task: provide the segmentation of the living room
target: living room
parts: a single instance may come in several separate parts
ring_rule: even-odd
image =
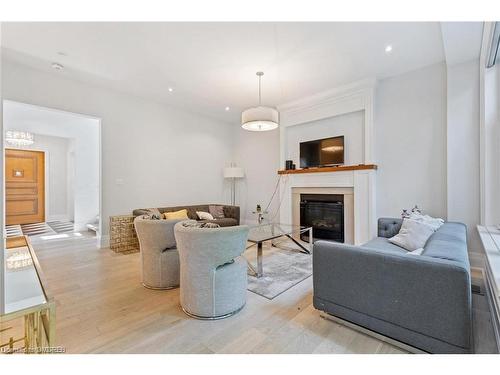
[[[5,228],[0,283],[0,347],[4,353],[135,354],[410,354],[498,354],[500,342],[500,236],[499,111],[500,23],[483,21],[492,15],[486,14],[472,22],[440,16],[401,22],[357,22],[355,18],[322,22],[270,22],[255,16],[252,22],[219,22],[217,17],[199,22],[48,22],[1,20],[1,89],[4,174],[1,227]],[[29,226],[53,226],[54,218],[71,225],[70,235],[29,233]],[[25,153],[11,162],[9,151],[44,152],[45,161],[28,164]],[[45,145],[59,143],[64,156],[77,149],[76,161],[53,164],[57,150]],[[77,127],[83,136],[73,144]],[[63,215],[53,216],[59,202]],[[12,223],[20,227],[12,235]]]

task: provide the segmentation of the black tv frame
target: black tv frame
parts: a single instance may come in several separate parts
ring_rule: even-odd
[[[346,136],[342,135],[340,136],[328,137],[320,139],[313,140],[301,142],[299,144],[299,164],[301,169],[316,168],[329,167],[343,165],[345,164],[345,137]],[[326,164],[314,166],[309,166],[303,167],[301,162],[301,158],[300,149],[302,144],[304,144],[312,142],[319,142],[330,139],[339,139],[337,138],[342,138],[343,152],[343,161],[342,163],[330,164]]]

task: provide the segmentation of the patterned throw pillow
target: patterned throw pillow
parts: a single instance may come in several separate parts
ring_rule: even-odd
[[[157,208],[150,208],[146,209],[147,213],[144,215],[143,216],[144,219],[156,220],[160,220],[162,218],[162,214],[160,212]]]
[[[182,225],[185,227],[206,228],[219,228],[220,226],[219,224],[213,223],[201,223],[194,220],[190,220],[182,222]]]
[[[208,222],[206,223],[201,223],[201,227],[204,228],[219,228],[220,226],[219,224],[215,223]]]
[[[223,206],[217,205],[210,205],[209,207],[209,211],[212,216],[216,219],[221,219],[225,218]]]

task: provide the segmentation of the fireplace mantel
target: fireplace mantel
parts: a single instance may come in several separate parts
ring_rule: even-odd
[[[375,189],[376,167],[366,168],[369,165],[364,165],[365,168],[361,168],[346,170],[345,167],[340,170],[323,173],[293,173],[281,175],[280,184],[280,195],[282,202],[280,209],[280,223],[293,224],[293,212],[298,209],[297,204],[300,204],[293,199],[294,191],[301,189],[308,189],[304,193],[314,192],[309,189],[325,190],[329,188],[333,188],[337,189],[341,188],[350,189],[353,199],[353,220],[352,224],[353,228],[353,244],[358,245],[366,242],[374,238],[377,232],[376,211],[376,198]]]
[[[288,170],[278,170],[278,174],[282,175],[283,174],[293,174],[314,173],[337,172],[347,171],[362,170],[376,170],[378,165],[372,164],[360,164],[358,165],[347,165],[331,167],[323,167],[302,169]]]

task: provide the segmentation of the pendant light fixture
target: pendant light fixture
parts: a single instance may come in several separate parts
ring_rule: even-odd
[[[32,145],[34,142],[34,137],[33,133],[22,131],[9,130],[5,132],[5,143],[9,145],[9,146],[20,147]]]
[[[253,131],[267,131],[272,130],[278,128],[279,124],[279,113],[274,107],[261,106],[261,79],[264,74],[263,72],[257,72],[256,74],[259,80],[259,105],[256,107],[248,108],[242,112],[242,128],[246,130]]]

